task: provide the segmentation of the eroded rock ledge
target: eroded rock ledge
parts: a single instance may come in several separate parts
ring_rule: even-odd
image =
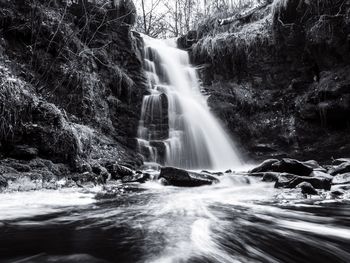
[[[237,19],[228,25],[220,26],[217,22],[218,18],[227,18],[221,14],[207,19],[188,35],[179,40],[179,44],[190,51],[192,62],[200,66],[200,76],[204,83],[206,92],[210,94],[209,103],[213,111],[224,123],[233,136],[240,142],[242,150],[255,159],[262,159],[289,156],[300,159],[315,159],[326,162],[330,157],[339,158],[350,154],[350,135],[349,131],[350,115],[350,78],[349,71],[350,53],[349,38],[350,34],[349,5],[347,1],[331,1],[269,0],[260,2],[273,2],[263,8],[259,9],[244,20]]]

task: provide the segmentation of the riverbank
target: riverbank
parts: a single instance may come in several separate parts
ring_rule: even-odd
[[[98,175],[106,171],[95,172],[103,167],[116,163],[136,167],[142,164],[142,158],[137,153],[136,137],[143,96],[146,92],[146,79],[143,73],[142,60],[142,38],[131,29],[135,19],[135,8],[132,1],[124,1],[116,6],[112,1],[68,1],[0,1],[0,79],[0,165],[5,166],[5,172],[16,177],[18,173],[24,173],[32,179],[44,177],[46,181],[68,174],[94,173]]]
[[[195,187],[202,187],[208,185],[214,185],[219,183],[228,176],[234,178],[237,182],[249,184],[251,180],[263,183],[274,183],[274,188],[289,189],[296,189],[296,192],[303,194],[306,199],[311,195],[320,196],[331,196],[335,198],[346,198],[350,193],[350,159],[344,158],[335,160],[329,165],[321,165],[312,160],[303,162],[292,159],[286,158],[282,159],[268,159],[258,165],[250,165],[241,167],[237,170],[215,171],[190,171],[169,167],[158,166],[159,171],[145,167],[146,170],[134,170],[116,163],[110,163],[105,167],[96,163],[96,166],[85,166],[86,171],[79,173],[72,173],[64,164],[55,164],[47,160],[35,159],[26,162],[22,161],[7,159],[1,161],[0,170],[0,192],[10,193],[42,190],[78,189],[84,189],[88,191],[97,186],[103,189],[106,196],[113,196],[118,194],[119,189],[132,183],[137,184],[154,183],[160,186]]]

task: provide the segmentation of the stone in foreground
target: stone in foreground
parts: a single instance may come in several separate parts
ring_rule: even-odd
[[[211,184],[219,182],[215,177],[205,174],[201,174],[188,171],[176,168],[170,167],[164,167],[163,169],[162,167],[159,177],[159,179],[164,178],[167,182],[169,185],[183,187],[194,187],[206,185],[211,185]]]
[[[277,172],[288,173],[303,176],[308,176],[312,173],[313,169],[309,166],[311,165],[306,165],[303,163],[293,159],[285,158],[280,161],[273,164],[272,165],[272,171]]]
[[[341,174],[350,173],[350,162],[344,162],[339,165],[334,167],[334,168],[330,170],[330,174],[335,176],[339,174]]]
[[[305,194],[313,195],[317,195],[318,193],[315,189],[310,183],[306,182],[301,182],[303,183],[298,184],[296,188],[300,188],[302,193]]]
[[[272,165],[278,162],[280,160],[276,159],[268,159],[263,162],[256,167],[249,171],[249,173],[258,173],[271,171]]]
[[[316,189],[322,189],[327,190],[327,191],[331,189],[331,185],[332,179],[327,176],[323,176],[319,175],[315,176],[301,176],[289,174],[281,174],[276,182],[275,187],[278,188],[295,188],[300,184],[304,182],[306,182],[310,184]]]

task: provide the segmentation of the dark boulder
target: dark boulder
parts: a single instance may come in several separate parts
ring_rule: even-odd
[[[132,176],[134,175],[134,171],[131,169],[125,166],[115,163],[110,163],[106,164],[107,171],[111,174],[111,178],[116,180],[121,179],[128,176]]]
[[[331,189],[331,185],[332,179],[328,177],[324,176],[312,176],[314,177],[308,176],[300,176],[288,174],[288,175],[281,174],[275,184],[276,189],[277,188],[295,188],[301,183],[306,182],[311,184],[314,188],[319,189],[329,190]]]
[[[333,184],[350,184],[350,173],[347,173],[343,174],[339,174],[335,176],[334,177],[332,183]]]
[[[344,162],[339,165],[334,167],[329,171],[331,175],[335,175],[339,174],[348,173],[350,172],[350,162]]]
[[[38,154],[38,149],[27,145],[18,145],[13,148],[9,155],[14,158],[24,160],[30,160],[36,158]]]
[[[320,165],[317,161],[313,160],[308,160],[310,161],[301,162],[305,165],[313,169],[313,170],[327,172],[327,170]]]
[[[98,175],[102,176],[102,177],[105,182],[109,180],[110,178],[111,180],[111,175],[106,168],[102,166],[98,163],[95,163],[91,165],[92,171],[94,173]]]
[[[278,178],[281,174],[282,173],[272,172],[264,172],[266,173],[261,173],[262,177],[262,181],[265,182],[275,182],[279,179]]]
[[[291,174],[286,173],[282,173],[278,175],[275,185],[275,188],[291,188],[293,187],[289,187],[290,183],[298,177],[298,176]]]
[[[250,170],[249,173],[255,173],[271,171],[272,167],[272,165],[278,162],[280,160],[276,159],[268,159],[263,162],[256,167]]]
[[[331,196],[335,198],[339,197],[345,194],[344,193],[344,192],[340,190],[334,190],[332,191],[331,192]]]
[[[272,164],[272,171],[277,172],[282,172],[303,176],[308,176],[312,173],[313,169],[309,166],[299,161],[292,159],[286,158],[282,159],[282,160]]]
[[[317,195],[318,193],[315,189],[310,183],[306,182],[303,182],[299,184],[295,187],[298,188],[300,188],[302,193],[305,194],[313,195]]]
[[[218,181],[215,177],[205,174],[201,174],[188,171],[176,168],[170,167],[164,167],[163,169],[162,167],[159,177],[160,179],[163,178],[171,185],[176,186],[189,187],[193,187],[206,185],[210,185],[214,183],[217,183]]]
[[[169,182],[164,178],[160,178],[158,181],[160,184],[165,186],[169,185]]]

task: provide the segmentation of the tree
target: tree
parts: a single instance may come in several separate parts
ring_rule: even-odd
[[[165,19],[165,11],[162,7],[162,0],[136,0],[135,2],[138,7],[138,14],[136,26],[136,30],[149,36],[154,37],[158,37],[166,31],[164,17]]]

